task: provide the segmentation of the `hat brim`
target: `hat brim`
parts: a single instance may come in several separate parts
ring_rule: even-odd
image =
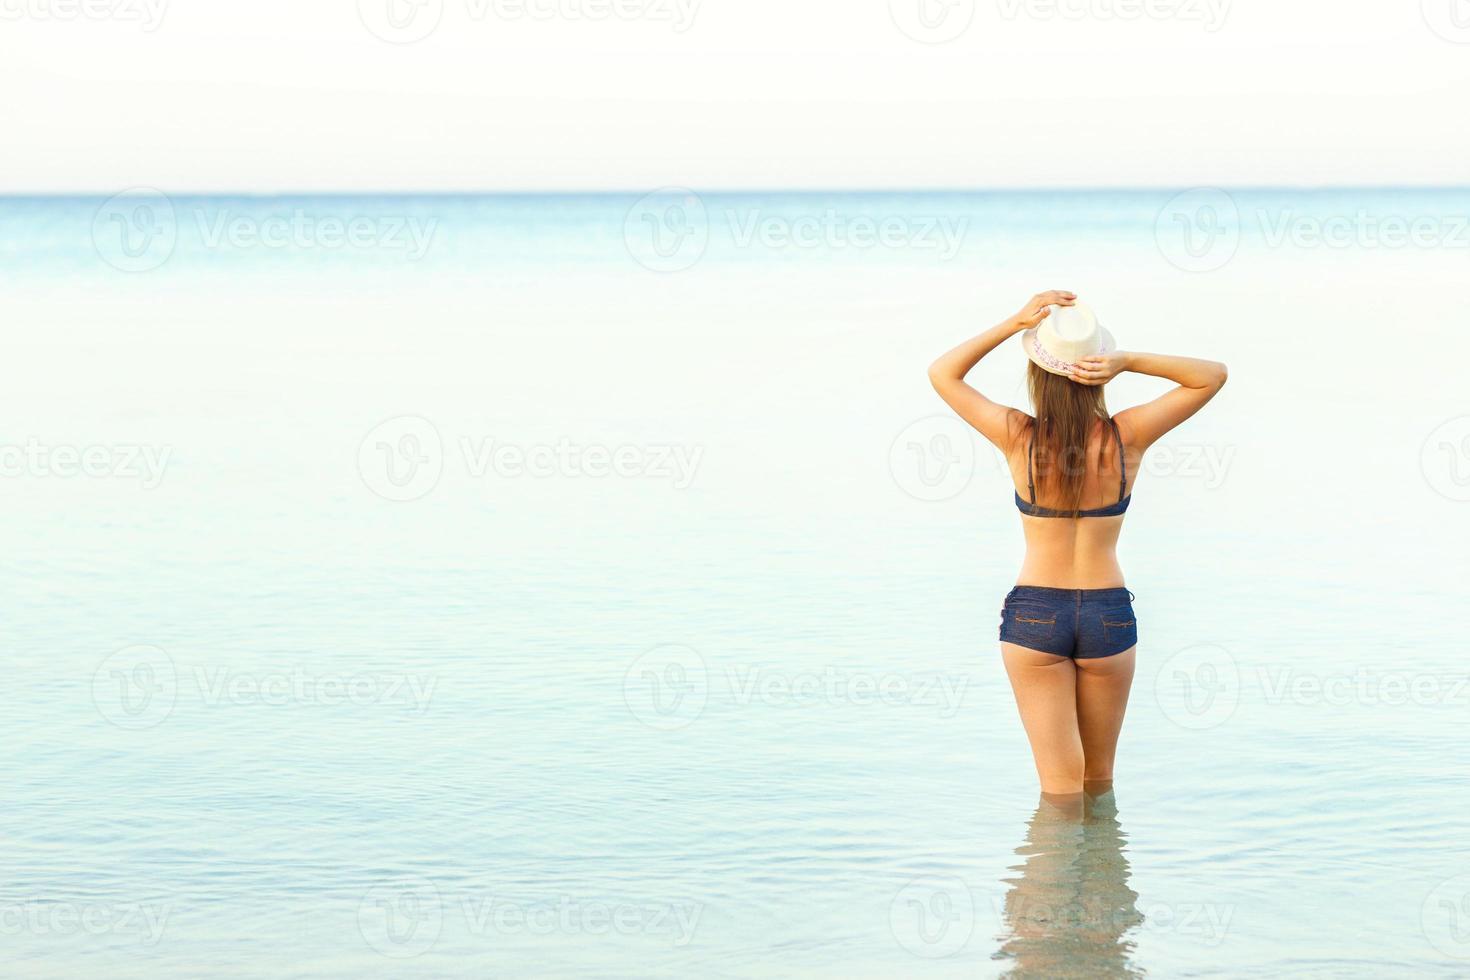
[[[1070,377],[1076,363],[1064,362],[1052,357],[1037,345],[1038,326],[1025,331],[1022,336],[1022,346],[1028,358],[1044,370],[1061,376]],[[1102,345],[1098,353],[1107,353],[1117,350],[1116,342],[1109,330],[1099,325]]]

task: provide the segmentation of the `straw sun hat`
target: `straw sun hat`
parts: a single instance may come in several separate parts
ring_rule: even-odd
[[[1028,357],[1039,366],[1050,373],[1069,376],[1076,362],[1085,357],[1117,350],[1117,345],[1111,333],[1101,326],[1091,308],[1081,303],[1070,306],[1052,306],[1050,315],[1037,326],[1023,332],[1022,345]]]

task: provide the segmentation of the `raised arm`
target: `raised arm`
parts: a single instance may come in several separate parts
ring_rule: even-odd
[[[1084,384],[1103,384],[1124,371],[1165,378],[1179,385],[1152,401],[1119,412],[1115,417],[1128,443],[1142,450],[1196,413],[1220,391],[1227,379],[1227,367],[1222,363],[1192,358],[1147,353],[1114,352],[1080,360],[1072,379]]]
[[[1009,453],[1012,428],[1009,422],[1012,413],[1021,414],[1018,410],[996,403],[965,382],[964,378],[979,361],[1013,335],[1036,326],[1050,314],[1049,306],[1070,306],[1076,303],[1075,293],[1055,290],[1034,296],[1022,310],[981,334],[959,345],[933,362],[929,369],[929,378],[936,391],[956,413],[1005,453]]]

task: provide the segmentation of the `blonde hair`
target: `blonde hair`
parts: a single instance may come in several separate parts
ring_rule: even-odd
[[[1028,423],[1034,454],[1032,462],[1038,498],[1044,489],[1049,498],[1060,502],[1056,509],[1064,516],[1076,517],[1082,507],[1087,467],[1086,444],[1097,419],[1110,420],[1104,397],[1104,386],[1081,384],[1067,377],[1049,372],[1033,362],[1028,365],[1027,386],[1035,417]],[[1104,440],[1103,453],[1113,452],[1114,440]]]

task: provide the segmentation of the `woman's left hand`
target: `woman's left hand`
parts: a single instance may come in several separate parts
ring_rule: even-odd
[[[1085,385],[1096,386],[1105,384],[1127,369],[1127,354],[1120,350],[1083,358],[1075,363],[1071,376],[1072,380]]]
[[[1076,294],[1066,290],[1052,290],[1035,295],[1011,321],[1013,332],[1019,332],[1036,327],[1039,323],[1051,314],[1050,306],[1072,306],[1076,304]]]

